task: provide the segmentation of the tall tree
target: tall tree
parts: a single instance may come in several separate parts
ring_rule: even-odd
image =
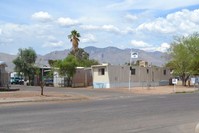
[[[35,68],[35,64],[34,66],[37,57],[36,52],[31,48],[26,49],[27,48],[23,49],[19,49],[18,52],[19,50],[17,58],[13,60],[14,65],[15,63],[15,68],[14,68],[16,72],[22,72],[26,78],[27,76],[28,78],[29,82],[33,80],[35,72],[36,72],[37,68],[36,66]]]
[[[83,67],[91,67],[93,65],[98,65],[99,63],[99,62],[93,59],[89,59],[89,55],[84,49],[80,48],[77,49],[79,50],[75,53],[72,51],[68,54],[71,55],[75,56],[77,60],[78,66]]]
[[[177,76],[180,76],[182,80],[182,85],[184,85],[185,86],[188,79],[189,79],[190,75],[195,75],[199,74],[199,67],[198,63],[199,57],[198,51],[199,53],[199,38],[198,34],[195,33],[191,35],[186,37],[179,37],[174,40],[172,44],[171,42],[171,47],[168,52],[169,56],[170,54],[171,60],[167,63],[167,67],[170,67],[173,71],[174,72],[173,74]]]
[[[72,43],[73,50],[75,53],[78,49],[79,42],[80,40],[78,39],[82,36],[80,36],[80,32],[79,34],[76,30],[72,30],[70,35],[68,35],[68,37]]]
[[[85,51],[83,50],[85,49],[79,48],[78,49],[75,53],[72,49],[72,51],[70,51],[69,55],[73,55],[74,56],[79,60],[85,59],[89,59],[89,54]]]
[[[195,33],[191,35],[190,34],[189,39],[186,40],[185,44],[189,52],[189,54],[191,57],[190,56],[191,60],[191,74],[194,75],[199,75],[199,33]]]

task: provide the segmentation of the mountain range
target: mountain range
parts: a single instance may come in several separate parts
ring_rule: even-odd
[[[166,54],[158,51],[153,52],[149,52],[137,49],[129,49],[131,48],[125,49],[121,49],[114,47],[99,48],[91,46],[87,47],[84,48],[84,49],[89,55],[90,59],[94,59],[99,61],[101,63],[109,63],[115,65],[123,65],[130,62],[130,54],[131,50],[138,53],[138,57],[136,60],[141,60],[148,61],[149,64],[152,64],[157,66],[161,66],[165,64],[166,62],[166,58],[164,58]],[[67,50],[58,51],[54,51],[49,53],[45,55],[37,55],[36,65],[40,67],[45,66],[43,65],[49,66],[48,64],[48,60],[54,60],[63,59],[67,56],[70,51],[70,49],[65,49]],[[18,56],[16,55],[12,55],[4,53],[0,53],[0,61],[5,61],[8,66],[6,69],[8,72],[12,72],[14,69],[14,64],[11,62]],[[132,61],[136,61],[133,58]]]

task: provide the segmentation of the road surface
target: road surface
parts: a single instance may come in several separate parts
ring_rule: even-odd
[[[108,92],[109,97],[103,98],[99,98],[94,100],[77,102],[63,102],[41,103],[13,104],[0,105],[0,133],[194,133],[194,129],[199,120],[199,93],[191,94],[180,94],[162,95],[146,96],[126,95],[122,94],[120,97],[119,93],[111,95],[111,92]]]

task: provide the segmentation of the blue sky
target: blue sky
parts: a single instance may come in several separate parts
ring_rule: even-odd
[[[79,47],[83,48],[89,46],[94,46],[102,48],[110,46],[114,46],[122,49],[129,48],[134,48],[149,51],[166,51],[172,41],[174,36],[186,36],[199,31],[199,0],[166,0],[162,1],[152,0],[76,0],[74,1],[64,0],[2,0],[0,2],[0,52],[12,54],[17,54],[19,48],[26,48],[31,47],[35,50],[37,54],[41,54],[43,55],[53,51],[57,51],[72,48],[71,44],[67,36],[71,30],[76,29],[81,35]]]

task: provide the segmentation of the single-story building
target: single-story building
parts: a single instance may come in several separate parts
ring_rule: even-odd
[[[133,67],[127,66],[119,66],[107,64],[103,64],[101,65],[96,65],[92,66],[93,82],[93,88],[109,88],[128,87],[134,87],[138,86],[142,87],[146,86],[151,87],[149,86],[154,86],[169,85],[169,80],[171,76],[170,71],[168,68],[162,67],[146,66],[148,67],[132,66]]]
[[[77,66],[76,71],[75,75],[72,78],[72,87],[82,87],[91,86],[93,82],[91,68],[78,67]],[[64,86],[64,87],[68,86],[67,83],[67,78],[65,77],[61,77],[58,72],[55,71],[54,74],[54,79],[53,77],[54,85],[55,87],[59,87]]]
[[[9,74],[10,73],[6,72],[5,67],[7,67],[6,63],[4,61],[0,61],[0,87],[3,87],[7,85],[8,83],[9,85]]]
[[[91,68],[77,67],[76,70],[76,72],[72,79],[72,87],[84,87],[91,86],[93,82]]]

